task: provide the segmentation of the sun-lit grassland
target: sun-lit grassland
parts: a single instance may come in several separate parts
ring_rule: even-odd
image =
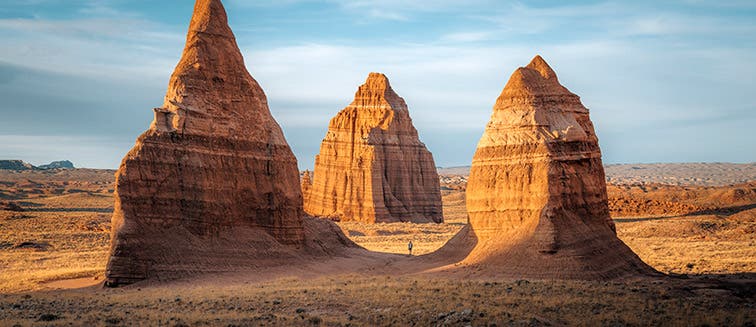
[[[167,325],[347,325],[464,325],[485,326],[494,323],[498,325],[534,326],[575,324],[584,325],[718,325],[741,326],[753,321],[753,300],[739,297],[736,291],[702,285],[682,287],[672,282],[590,282],[562,281],[556,282],[504,280],[493,281],[434,278],[423,276],[385,276],[339,275],[308,280],[285,279],[253,284],[169,284],[155,287],[106,290],[38,292],[31,296],[19,294],[0,295],[0,322],[11,325],[17,323],[25,325],[45,319],[61,324],[72,322],[77,325],[132,324]]]
[[[31,197],[20,201],[27,210],[22,212],[0,211],[0,292],[14,292],[44,288],[46,282],[63,279],[89,277],[98,278],[102,276],[107,255],[112,197],[111,193],[78,192],[70,194]],[[643,260],[662,272],[682,274],[724,274],[756,272],[756,240],[756,209],[728,216],[707,215],[663,218],[616,218],[618,234]],[[464,207],[464,193],[460,191],[443,191],[445,220],[444,224],[422,224],[400,223],[370,225],[350,222],[339,223],[343,230],[357,243],[371,251],[407,254],[407,243],[412,239],[415,255],[430,253],[439,248],[465,224],[467,219]]]
[[[372,251],[406,254],[408,253],[408,242],[413,241],[413,255],[420,255],[430,253],[441,247],[467,223],[467,216],[464,204],[464,192],[452,192],[445,191],[442,198],[445,223],[441,224],[428,223],[424,224],[404,223],[370,224],[355,222],[339,222],[338,224],[347,235],[358,244]]]
[[[726,274],[756,272],[756,208],[731,215],[702,215],[675,217],[615,218],[618,236],[624,241],[646,262],[661,272],[683,274]],[[407,253],[407,243],[412,240],[417,254],[429,253],[439,248],[467,222],[463,191],[446,192],[443,196],[446,224],[416,224],[402,223],[382,224],[338,223],[354,241],[362,246],[374,251],[398,253]]]
[[[109,243],[109,214],[92,212],[18,212],[0,211],[0,286],[0,293],[21,290],[37,289],[45,282],[69,278],[94,277],[102,275],[107,256],[107,247]]]
[[[728,216],[711,215],[653,218],[616,218],[618,236],[636,252],[643,260],[662,272],[684,274],[724,274],[756,272],[756,208]]]
[[[102,276],[107,256],[107,247],[109,243],[110,214],[113,206],[112,188],[114,172],[109,170],[78,169],[74,170],[28,171],[0,171],[0,201],[11,201],[21,206],[23,211],[0,210],[0,293],[39,289],[47,282],[64,279]]]
[[[499,325],[555,325],[572,324],[595,325],[629,324],[694,325],[743,325],[754,321],[753,285],[705,284],[700,278],[605,282],[485,280],[462,280],[433,275],[337,275],[308,280],[284,279],[259,283],[178,283],[147,287],[50,291],[47,282],[79,278],[102,278],[107,257],[112,197],[109,185],[78,183],[72,193],[63,186],[21,181],[12,190],[2,189],[4,195],[21,195],[22,199],[15,199],[26,211],[0,211],[0,325],[61,324],[90,325],[153,324],[174,325],[313,325],[407,325],[414,322],[420,325],[484,325],[493,322]],[[709,215],[615,219],[619,236],[645,261],[660,271],[682,274],[717,274],[736,279],[756,271],[754,242],[756,209],[729,215]],[[443,190],[445,224],[380,224],[338,223],[348,236],[370,250],[405,254],[408,240],[413,240],[415,254],[432,253],[467,222],[463,190]]]

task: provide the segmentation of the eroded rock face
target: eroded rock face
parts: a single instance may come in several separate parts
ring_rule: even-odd
[[[492,116],[479,143],[473,160],[466,193],[466,202],[471,226],[478,243],[466,261],[478,263],[495,263],[495,267],[511,275],[525,277],[606,278],[651,271],[616,235],[614,224],[609,215],[605,178],[598,141],[588,112],[578,97],[560,84],[555,73],[540,56],[536,56],[528,65],[515,71],[495,104]]]
[[[432,155],[420,140],[411,120],[405,101],[393,91],[385,75],[371,72],[366,82],[358,90],[352,103],[336,115],[330,122],[328,131],[321,145],[320,154],[316,156],[314,174],[309,194],[305,195],[305,211],[314,216],[334,218],[344,221],[359,221],[371,223],[384,222],[442,222],[442,206],[437,172]]]
[[[274,242],[297,245],[303,244],[302,201],[296,160],[280,128],[269,112],[265,93],[247,71],[220,0],[197,0],[191,22],[183,55],[171,78],[163,107],[154,109],[155,118],[148,130],[138,138],[135,146],[124,158],[116,175],[116,199],[112,225],[111,254],[106,273],[108,283],[117,285],[155,276],[233,266],[246,259],[257,246],[268,246]]]
[[[309,201],[309,194],[311,193],[312,185],[312,180],[311,173],[309,170],[305,170],[302,174],[301,179],[301,188],[303,196],[303,202],[305,203]]]

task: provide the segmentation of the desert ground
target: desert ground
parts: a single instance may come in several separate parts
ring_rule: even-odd
[[[345,258],[289,269],[224,274],[161,282],[148,282],[111,290],[101,286],[108,251],[114,170],[0,171],[0,325],[302,325],[515,325],[519,326],[574,325],[706,325],[752,326],[756,320],[754,294],[756,266],[756,184],[753,165],[709,164],[663,165],[615,165],[607,167],[610,208],[620,237],[647,263],[665,275],[655,277],[607,282],[491,279],[423,271],[396,273],[388,263],[409,264],[438,249],[467,224],[464,194],[466,175],[464,169],[440,170],[445,222],[441,224],[383,224],[337,223],[347,236],[380,258],[372,263]],[[406,257],[406,245],[412,239],[416,257]],[[376,267],[374,262],[386,262],[386,267]]]

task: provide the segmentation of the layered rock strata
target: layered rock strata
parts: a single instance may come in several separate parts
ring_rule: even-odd
[[[469,263],[494,263],[493,268],[505,274],[522,277],[567,278],[608,278],[654,271],[646,265],[616,236],[615,227],[609,215],[605,178],[598,141],[588,111],[578,97],[560,84],[555,73],[540,56],[536,56],[528,65],[515,71],[495,104],[491,118],[479,143],[473,160],[466,193],[466,203],[472,232],[478,243],[465,261]]]
[[[309,170],[305,170],[302,174],[301,179],[301,188],[303,196],[303,203],[307,203],[309,200],[309,194],[311,193],[312,185],[312,180],[311,173]]]
[[[302,201],[296,160],[280,128],[270,113],[264,92],[247,70],[220,0],[197,0],[182,57],[171,77],[163,106],[154,110],[155,117],[149,129],[138,138],[135,146],[124,158],[116,175],[115,209],[112,219],[112,238],[110,256],[106,271],[107,283],[114,285],[129,283],[154,276],[161,278],[168,275],[217,269],[239,265],[252,257],[251,252],[277,244],[303,245]]]
[[[359,88],[352,103],[336,115],[330,122],[328,130],[315,161],[314,175],[309,193],[305,195],[305,211],[311,215],[349,221],[359,221],[369,223],[394,222],[442,222],[442,208],[438,176],[432,155],[419,139],[417,131],[413,125],[405,101],[393,91],[386,76],[378,73],[371,73],[364,84]]]

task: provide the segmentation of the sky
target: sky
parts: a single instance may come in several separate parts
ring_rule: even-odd
[[[223,0],[249,71],[267,93],[271,112],[282,127],[302,169],[311,168],[331,117],[350,103],[357,88],[371,71],[386,73],[395,91],[405,99],[420,137],[434,155],[437,167],[469,165],[497,98],[512,72],[540,53],[555,70],[562,84],[578,95],[591,112],[605,163],[695,162],[756,162],[756,96],[756,0],[593,1],[393,0]],[[191,0],[3,0],[0,4],[0,159],[21,159],[36,164],[68,159],[80,167],[115,168],[152,119],[152,109],[162,104],[169,77],[179,59],[193,7]]]

